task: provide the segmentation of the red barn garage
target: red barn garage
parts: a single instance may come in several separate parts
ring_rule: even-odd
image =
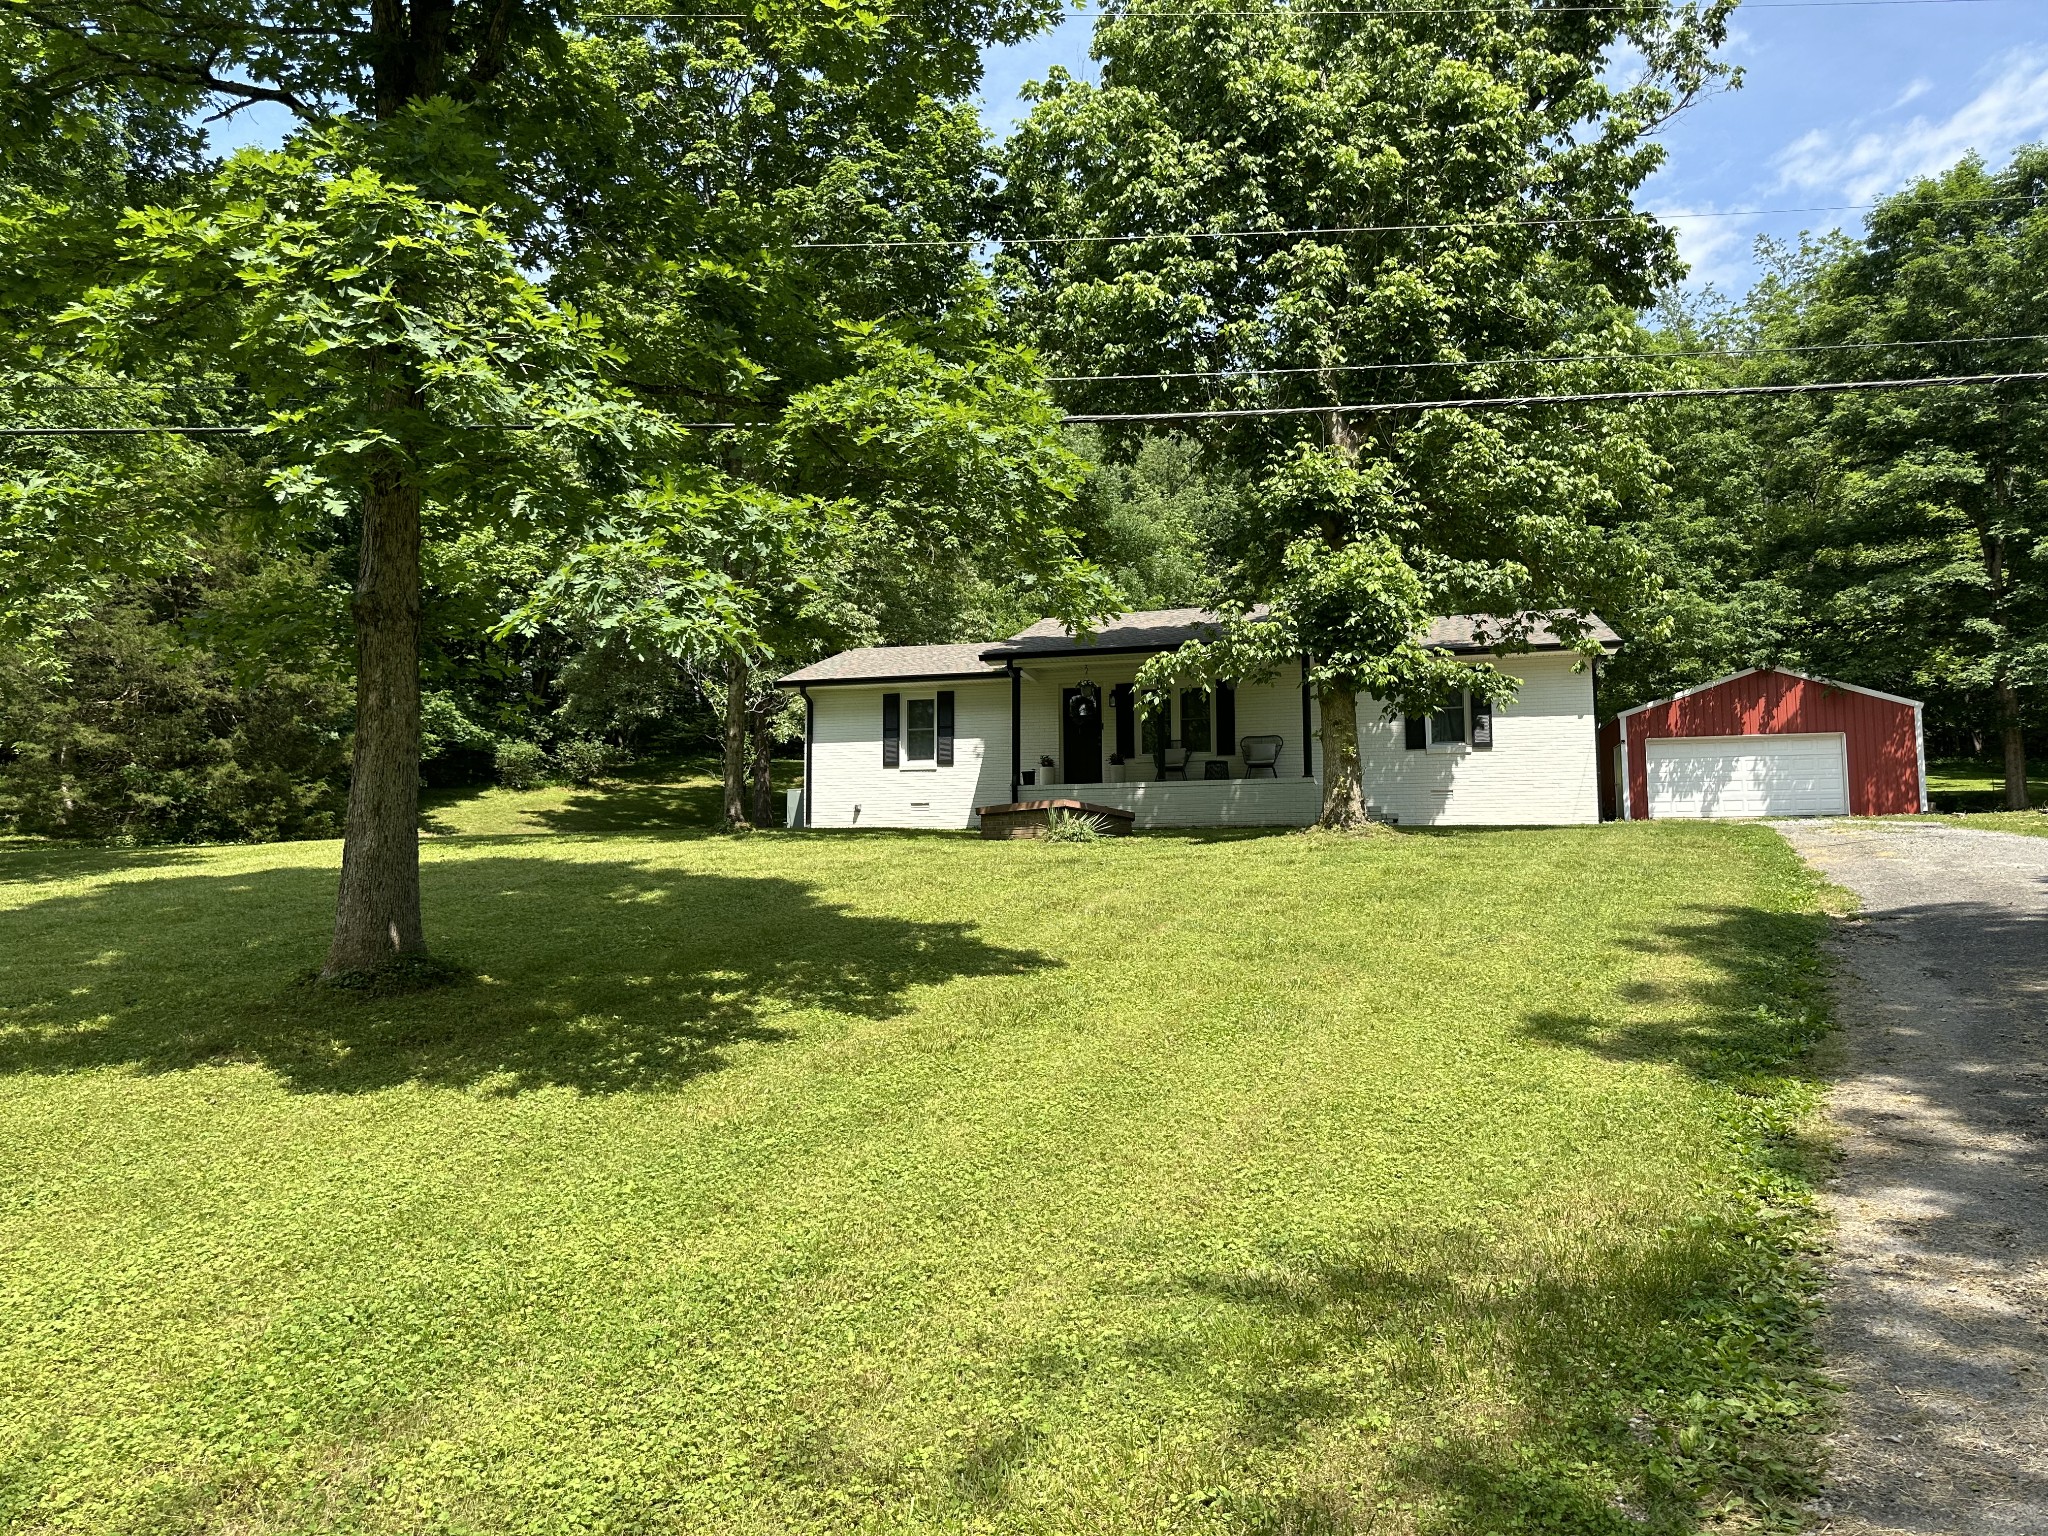
[[[1899,814],[1926,809],[1920,702],[1851,685],[1771,668],[1745,671],[1630,710],[1599,729],[1602,814],[1626,819]]]

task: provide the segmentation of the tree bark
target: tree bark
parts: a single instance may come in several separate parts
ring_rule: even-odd
[[[401,959],[426,955],[419,884],[418,829],[420,726],[419,646],[421,607],[422,488],[415,469],[389,451],[373,464],[365,488],[359,569],[352,609],[356,647],[356,700],[350,786],[335,924],[323,978],[371,972]],[[451,0],[423,0],[409,11],[403,0],[371,0],[372,104],[376,119],[385,120],[441,89],[454,8]],[[417,392],[392,382],[382,402],[393,411],[418,406]]]
[[[1318,691],[1321,720],[1320,732],[1323,767],[1323,807],[1319,824],[1328,829],[1351,830],[1367,824],[1357,727],[1357,697],[1353,690],[1324,685]]]
[[[776,823],[772,781],[772,728],[775,700],[772,696],[758,701],[750,713],[752,756],[752,794],[754,823],[761,827],[773,827]]]
[[[748,662],[744,654],[734,651],[728,655],[726,664],[723,751],[724,818],[728,830],[744,830],[751,826],[746,807],[746,777],[749,739],[747,703],[750,679]]]
[[[365,495],[359,571],[353,603],[356,650],[356,700],[350,788],[335,925],[323,977],[375,971],[399,958],[425,954],[419,886],[418,829],[420,702],[418,659],[420,621],[421,489],[406,466],[392,458],[373,472]]]
[[[2008,810],[2026,810],[2030,806],[2027,783],[2027,764],[2020,697],[2017,688],[2009,681],[2001,681],[1998,687],[2003,758],[2005,805]]]

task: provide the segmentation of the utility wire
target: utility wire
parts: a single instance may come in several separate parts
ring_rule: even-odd
[[[1532,365],[1636,362],[1674,363],[1700,359],[1739,360],[1822,353],[2041,342],[2048,342],[2048,332],[1892,341],[1821,343],[1757,349],[1720,349],[1672,352],[1541,354],[1457,360],[1426,360],[1311,366],[1271,367],[1080,375],[1045,375],[1043,382],[1055,384],[1129,382],[1275,377],[1371,372],[1402,372]],[[247,434],[263,430],[257,426],[215,425],[120,427],[17,427],[4,430],[10,436],[135,435],[161,431],[185,434]],[[178,385],[47,382],[51,387],[69,390],[98,390],[160,387],[176,392]],[[538,430],[535,423],[462,423],[453,430]],[[19,374],[5,382],[9,388],[39,382]],[[733,423],[687,423],[682,425],[702,429],[733,427]],[[1302,409],[1325,410],[1331,407],[1317,406]]]
[[[1284,6],[1258,10],[1238,9],[1169,10],[1142,8],[1127,11],[1077,10],[1071,14],[1115,21],[1197,19],[1243,16],[1278,17],[1366,17],[1396,15],[1518,14],[1536,17],[1555,15],[1612,13],[1638,10],[1639,6],[1613,3],[1563,4],[1466,4],[1446,5],[1397,5],[1337,8]],[[2023,0],[1745,0],[1741,11],[1792,9],[1870,8],[1915,5],[2027,3]],[[760,20],[755,12],[687,12],[665,11],[594,14],[577,17],[577,24],[617,22],[743,22]]]
[[[1804,344],[1766,348],[1562,354],[1523,354],[1503,357],[1275,367],[1252,366],[1226,369],[1096,374],[1045,375],[1044,383],[1117,382],[1246,377],[1276,377],[1341,373],[1470,369],[1536,364],[1571,364],[1634,361],[1679,362],[1696,359],[1738,360],[1821,353],[2038,342],[2048,342],[2048,332],[1904,340]],[[42,386],[71,391],[97,391],[123,389],[179,391],[191,386],[165,381],[77,382],[19,374],[0,382],[6,388]],[[471,426],[489,427],[497,424],[479,423]]]
[[[1913,341],[1827,343],[1744,350],[1713,350],[1555,355],[1530,354],[1500,358],[1348,364],[1268,368],[1260,367],[1139,373],[1044,376],[1047,383],[1129,382],[1216,378],[1316,375],[1335,373],[1469,369],[1526,364],[1595,363],[1613,361],[1681,362],[1692,359],[1740,360],[1815,353],[1920,348],[1939,346],[2048,341],[2048,332],[2022,335],[1943,338]]]
[[[89,427],[67,426],[18,426],[0,427],[0,437],[55,437],[59,436],[118,437],[166,434],[186,436],[203,435],[252,435],[265,431],[263,426],[245,424],[209,425],[152,424],[137,426]],[[507,431],[518,432],[540,430],[538,423],[461,423],[445,429],[456,431]]]
[[[1565,394],[1456,398],[1414,402],[1395,402],[1178,411],[1074,414],[1063,417],[1063,424],[1323,415],[1386,414],[1409,411],[1524,407],[1534,405],[1620,402],[1663,399],[1785,395],[1988,385],[2048,379],[2048,370],[1922,378],[1596,392]]]
[[[1410,402],[1388,402],[1150,412],[1066,414],[1062,425],[1121,422],[1421,412],[1454,409],[1515,408],[1539,405],[1625,402],[1639,400],[1864,392],[1894,389],[1985,386],[2048,380],[2048,371],[2017,371],[1956,376],[1875,380],[1457,398]],[[157,433],[182,434],[249,434],[261,429],[251,426],[185,426],[165,425],[118,427],[0,427],[0,436],[133,436]],[[719,431],[760,429],[764,423],[723,422],[669,422],[675,430]],[[455,430],[538,431],[535,423],[467,423]]]
[[[1498,228],[1625,224],[1647,219],[1660,221],[1752,218],[1783,215],[1867,211],[1882,206],[1881,202],[1859,204],[1732,210],[1721,212],[1659,212],[1647,209],[1606,216],[1569,215],[1508,217],[1482,215],[1432,222],[1271,229],[1195,230],[1168,230],[1116,235],[1016,236],[985,235],[854,241],[809,241],[792,243],[793,250],[852,250],[989,245],[1009,247],[1020,246],[1098,244],[1126,244],[1165,239],[1212,240],[1468,230]],[[1950,205],[2038,201],[2033,194],[2005,194],[1952,200]]]

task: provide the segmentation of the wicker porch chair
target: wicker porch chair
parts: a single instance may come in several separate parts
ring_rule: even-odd
[[[1245,765],[1246,777],[1266,776],[1278,778],[1277,765],[1284,743],[1282,737],[1277,735],[1256,735],[1243,738],[1239,744],[1241,758]]]

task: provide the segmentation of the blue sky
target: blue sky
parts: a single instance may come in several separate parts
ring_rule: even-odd
[[[1858,226],[1857,212],[1801,212],[1751,217],[1740,210],[1832,208],[1869,202],[1917,176],[1937,171],[1973,148],[1995,164],[2019,144],[2048,136],[2048,0],[1940,0],[1924,3],[1780,7],[1761,2],[1737,13],[1727,57],[1746,71],[1742,88],[1701,101],[1666,130],[1669,163],[1644,191],[1644,205],[1673,217],[1694,282],[1740,292],[1754,275],[1750,251],[1758,233],[1794,238],[1801,230]],[[1052,31],[987,55],[983,101],[992,129],[1003,132],[1019,112],[1018,88],[1056,65],[1089,76],[1090,18],[1076,14]],[[258,108],[237,117],[216,143],[276,142],[286,128],[284,113]]]
[[[1643,205],[1672,215],[1695,282],[1740,291],[1752,277],[1751,246],[1760,232],[1790,238],[1805,228],[1858,227],[1858,212],[1786,213],[1768,217],[1737,216],[1737,210],[1831,208],[1868,202],[1975,149],[1996,164],[2017,145],[2048,136],[2048,7],[2039,0],[1985,0],[1981,3],[1918,3],[1802,8],[1760,7],[1737,12],[1727,57],[1746,71],[1741,89],[1700,102],[1665,131],[1669,163],[1644,191]],[[1087,75],[1090,20],[1073,16],[1053,32],[989,54],[983,97],[991,126],[999,131],[1015,118],[1017,87],[1056,65]]]

